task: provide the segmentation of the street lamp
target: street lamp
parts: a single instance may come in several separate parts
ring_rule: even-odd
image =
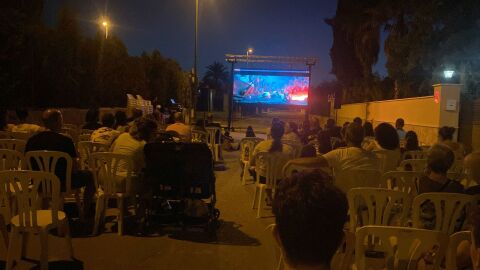
[[[447,79],[451,79],[454,75],[455,71],[453,70],[444,70],[444,77]]]
[[[249,47],[251,48],[248,48],[246,53],[247,59],[247,65],[249,61],[248,62],[249,58],[249,55],[253,54],[254,51],[253,48]]]
[[[106,18],[102,18],[101,20],[101,24],[105,31],[105,39],[109,38],[108,37],[108,32],[110,24],[109,23],[107,19]]]

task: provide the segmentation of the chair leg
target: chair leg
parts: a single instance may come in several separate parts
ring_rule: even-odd
[[[98,233],[101,220],[102,222],[103,213],[105,210],[105,200],[104,196],[99,196],[97,199],[96,205],[95,216],[95,221],[93,233],[94,235],[98,235]]]
[[[262,211],[264,207],[264,195],[265,191],[264,186],[261,186],[259,192],[258,201],[257,218],[261,218],[262,216]]]
[[[84,221],[84,212],[80,196],[80,190],[77,189],[74,194],[77,208],[78,209],[79,217],[81,221]]]
[[[281,253],[280,256],[279,261],[277,266],[277,270],[281,270],[285,267],[282,266],[284,266],[283,253]]]
[[[13,265],[15,260],[14,255],[15,257],[15,246],[18,239],[19,235],[18,229],[16,227],[12,227],[10,234],[9,244],[7,252],[7,258],[6,267],[5,269],[9,270],[13,269]]]
[[[255,209],[257,205],[257,200],[259,188],[257,185],[255,188],[255,191],[252,205],[252,209]]]
[[[124,199],[122,198],[117,198],[118,206],[119,210],[118,221],[118,235],[123,235],[123,229],[124,221],[123,223],[124,217]]]
[[[48,270],[48,232],[45,228],[45,230],[41,230],[39,236],[40,234],[40,243],[41,247],[40,256],[40,269],[43,270]]]
[[[63,230],[65,233],[65,237],[67,244],[68,254],[69,252],[69,256],[72,260],[74,258],[73,245],[70,232],[69,224],[68,219],[65,219],[65,221],[63,227],[64,227]]]

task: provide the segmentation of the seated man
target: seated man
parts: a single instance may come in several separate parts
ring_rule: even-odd
[[[27,123],[27,119],[29,114],[28,110],[20,108],[16,109],[16,114],[19,121],[19,124],[12,126],[11,130],[12,132],[16,132],[35,133],[40,131],[43,129],[39,125]]]
[[[435,144],[429,149],[427,156],[427,166],[425,174],[422,178],[420,178],[417,186],[418,194],[430,192],[441,192],[464,193],[463,186],[456,181],[451,180],[447,178],[447,173],[454,162],[455,156],[452,150],[447,145],[441,144]]]
[[[336,172],[358,169],[380,170],[380,161],[373,152],[364,150],[361,146],[364,138],[364,130],[362,126],[356,123],[351,123],[347,128],[345,138],[346,139],[347,147],[335,149],[319,157],[303,158],[293,160],[288,163],[309,166],[330,167]]]
[[[60,134],[63,123],[63,118],[61,112],[56,109],[48,109],[42,113],[42,120],[47,130],[39,133],[29,138],[25,148],[25,152],[41,150],[56,151],[68,153],[72,158],[73,162],[71,180],[71,188],[74,189],[85,187],[84,198],[84,210],[86,214],[89,208],[93,195],[95,191],[93,177],[90,171],[79,170],[79,161],[75,146],[71,138],[64,135]],[[60,179],[62,192],[66,190],[65,182],[66,178],[65,174],[66,170],[66,164],[63,160],[59,160],[57,164],[55,173]]]
[[[467,175],[467,179],[473,182],[473,186],[468,187],[465,192],[467,194],[472,195],[476,195],[480,194],[480,152],[473,152],[465,157],[464,162],[464,168]]]
[[[347,218],[348,204],[345,194],[333,185],[332,179],[320,170],[307,173],[298,173],[280,183],[277,189],[272,209],[276,224],[273,231],[274,236],[281,249],[287,268],[299,270],[306,269],[330,269],[330,263],[344,236],[343,228]]]
[[[185,142],[190,142],[191,140],[191,127],[188,125],[184,124],[183,119],[182,113],[177,111],[174,115],[174,121],[176,122],[167,126],[166,131],[175,131],[179,135],[181,140]]]
[[[143,149],[146,143],[152,139],[153,135],[157,128],[156,122],[150,119],[142,117],[135,120],[133,124],[128,133],[124,133],[119,136],[113,143],[111,147],[111,152],[126,155],[131,157],[133,161],[133,170],[135,174],[138,174],[145,166],[144,154]],[[125,165],[120,164],[120,171],[125,171]]]
[[[114,140],[121,134],[121,132],[113,129],[113,128],[115,124],[115,116],[111,113],[107,113],[102,116],[102,125],[104,126],[96,130],[91,134],[91,139],[89,139],[93,142],[104,143],[110,145],[111,145]]]

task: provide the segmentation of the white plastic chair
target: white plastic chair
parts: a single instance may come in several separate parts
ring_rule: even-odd
[[[427,153],[424,151],[419,150],[415,151],[405,151],[402,156],[402,160],[415,159],[426,159]]]
[[[353,188],[348,191],[347,197],[349,205],[350,225],[350,231],[354,233],[357,227],[368,225],[390,225],[405,226],[411,205],[411,198],[408,194],[403,192],[379,188]],[[395,224],[397,222],[400,224]]]
[[[91,141],[91,135],[89,134],[80,134],[78,137],[78,142],[89,141]]]
[[[207,127],[205,128],[208,134],[208,143],[210,150],[211,148],[213,159],[214,157],[214,162],[216,162],[220,160],[220,152],[219,154],[220,149],[221,133],[221,129],[217,127]]]
[[[319,169],[322,169],[315,166],[310,166],[298,165],[293,163],[289,163],[284,166],[282,171],[283,176],[283,180],[284,179],[293,175],[293,174],[305,171],[311,171]]]
[[[26,167],[26,163],[23,154],[19,152],[14,150],[0,149],[0,171],[7,170],[18,170],[23,168]]]
[[[475,198],[469,195],[454,193],[445,193],[437,192],[435,193],[424,193],[419,195],[414,198],[412,206],[412,211],[413,227],[418,228],[423,228],[424,225],[421,219],[422,207],[423,203],[430,203],[433,205],[435,212],[435,225],[433,229],[436,230],[441,231],[449,235],[453,234],[458,221],[466,212],[467,214],[471,204],[476,203]]]
[[[446,255],[446,264],[445,262],[446,268],[444,269],[452,270],[456,270],[457,268],[457,249],[462,242],[465,241],[471,242],[471,231],[461,231],[455,233],[450,236],[448,247]]]
[[[80,131],[80,135],[86,134],[90,135],[96,130],[85,129],[81,129]]]
[[[105,152],[99,152],[97,153],[93,153],[91,157],[92,164],[91,165],[95,180],[97,192],[97,198],[95,219],[94,234],[98,234],[99,227],[101,219],[105,216],[105,214],[109,199],[115,199],[117,203],[116,214],[118,222],[118,234],[123,236],[124,205],[126,197],[127,199],[131,194],[131,180],[133,168],[133,161],[129,156]],[[118,170],[121,166],[122,171]]]
[[[26,140],[14,139],[0,139],[0,149],[4,149],[15,150],[22,153],[24,152],[27,141]]]
[[[300,157],[301,153],[301,152],[303,145],[295,141],[291,140],[282,140],[281,143],[290,146],[294,152],[294,158],[296,158]]]
[[[427,163],[426,159],[407,159],[409,160],[404,160],[400,163],[400,167],[402,170],[406,170],[407,166],[409,167],[408,170],[413,171],[415,171],[424,172],[426,167]]]
[[[87,169],[88,167],[89,160],[92,153],[101,152],[108,152],[110,148],[108,144],[104,143],[99,143],[88,141],[79,141],[77,144],[77,148],[80,158],[81,169]]]
[[[83,209],[81,204],[80,195],[80,189],[71,189],[72,183],[71,177],[72,173],[72,159],[69,154],[63,152],[53,151],[47,151],[41,150],[39,151],[30,151],[25,154],[25,158],[28,170],[36,170],[35,164],[39,171],[49,172],[55,174],[56,170],[56,166],[59,160],[63,160],[66,164],[65,181],[65,192],[62,192],[61,197],[61,202],[62,210],[66,197],[74,197],[81,218],[83,219]]]
[[[389,189],[401,191],[409,194],[413,197],[417,195],[418,191],[417,190],[417,183],[419,179],[423,176],[423,172],[411,171],[391,171],[383,174],[382,179],[382,186]]]
[[[196,130],[192,130],[191,135],[192,133],[191,140],[193,142],[200,143],[204,143],[208,144],[209,143],[208,138],[208,133],[203,131]]]
[[[338,172],[334,172],[335,181],[334,182],[336,186],[346,193],[352,188],[363,187],[381,187],[382,183],[381,182],[381,178],[382,174],[379,170],[357,169],[347,170]]]
[[[253,156],[254,149],[255,147],[262,139],[256,138],[243,138],[240,142],[240,161],[243,165],[243,169],[241,181],[242,181],[242,185],[246,185],[247,178],[249,174],[248,170],[250,166],[250,161],[252,160]]]
[[[0,173],[0,179],[6,179],[15,190],[15,196],[18,207],[18,215],[11,217],[11,227],[6,269],[12,269],[15,260],[14,256],[15,252],[13,247],[22,244],[22,251],[25,247],[23,245],[27,244],[26,240],[21,241],[21,237],[26,237],[27,233],[39,234],[41,247],[40,258],[40,270],[48,269],[48,235],[50,230],[57,229],[65,233],[65,237],[67,244],[67,250],[71,259],[73,259],[73,248],[69,230],[68,220],[65,213],[59,210],[60,192],[60,181],[54,174],[46,172],[34,171],[4,171]],[[50,209],[46,210],[41,209],[47,199]]]
[[[361,270],[373,269],[367,263],[366,253],[370,251],[379,251],[385,254],[384,258],[385,266],[378,269],[400,270],[409,269],[416,269],[417,263],[426,252],[432,251],[436,254],[433,258],[433,269],[439,270],[443,259],[444,259],[448,242],[448,236],[442,232],[402,227],[382,226],[365,226],[357,230],[356,235],[355,255],[356,269]],[[380,240],[372,245],[370,241],[366,241],[372,237]]]
[[[266,189],[271,189],[274,194],[276,188],[277,182],[282,176],[282,169],[284,166],[292,157],[288,154],[281,152],[276,152],[272,153],[266,152],[261,152],[256,154],[255,158],[256,162],[256,184],[254,197],[252,205],[252,209],[258,208],[257,214],[257,218],[260,218],[263,209],[266,205],[265,200],[266,193]],[[258,170],[260,162],[265,166],[265,173]],[[266,178],[265,184],[260,183],[260,175]]]
[[[28,141],[29,138],[33,135],[32,133],[24,132],[10,132],[10,135],[12,139],[16,139],[21,140]]]

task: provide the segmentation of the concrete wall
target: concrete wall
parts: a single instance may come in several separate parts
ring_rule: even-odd
[[[397,118],[403,118],[405,121],[405,131],[412,130],[417,133],[421,144],[430,145],[437,141],[438,128],[445,126],[459,127],[459,115],[460,85],[434,85],[435,96],[431,96],[391,100],[351,104],[342,105],[341,109],[335,110],[335,116],[338,124],[341,125],[345,122],[351,122],[356,116],[371,122],[375,126],[383,122],[394,124]],[[454,110],[447,109],[447,103],[451,104],[456,102]],[[321,119],[323,123],[326,119]]]

